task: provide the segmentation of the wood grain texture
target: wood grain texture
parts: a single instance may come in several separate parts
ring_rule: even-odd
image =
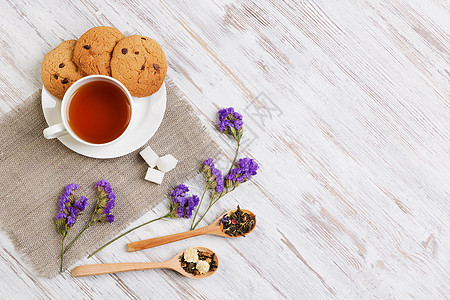
[[[258,228],[244,240],[204,236],[134,253],[127,253],[124,243],[187,230],[189,221],[160,222],[135,232],[81,264],[166,260],[185,248],[194,245],[203,245],[217,252],[221,260],[221,267],[214,276],[203,280],[190,280],[168,270],[145,271],[73,279],[68,271],[53,279],[37,278],[4,235],[0,239],[0,290],[4,298],[120,298],[143,299],[176,298],[221,299],[231,298],[296,299],[392,299],[449,299],[450,236],[448,231],[450,190],[449,77],[450,22],[448,1],[439,0],[426,1],[418,0],[365,1],[361,0],[249,1],[49,1],[4,0],[1,4],[0,43],[0,114],[10,111],[40,87],[40,63],[44,55],[63,40],[76,38],[89,28],[99,25],[115,26],[127,35],[138,33],[152,37],[162,45],[168,60],[168,73],[186,95],[208,128],[228,153],[233,152],[234,144],[214,129],[217,108],[232,105],[245,115],[246,132],[242,155],[255,158],[261,166],[261,172],[255,179],[220,201],[201,225],[205,225],[238,204],[255,212],[258,218]],[[163,202],[134,225],[165,213],[167,203]],[[201,178],[195,178],[189,184],[201,194]],[[231,154],[218,163],[224,170],[229,166]]]

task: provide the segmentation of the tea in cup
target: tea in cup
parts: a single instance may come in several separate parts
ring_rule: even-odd
[[[133,112],[133,104],[131,95],[124,85],[114,78],[102,75],[91,75],[78,80],[69,88],[62,99],[61,108],[61,113],[62,123],[57,124],[44,129],[43,133],[45,138],[50,139],[59,137],[68,134],[81,143],[94,146],[105,145],[115,142],[123,136],[128,130],[132,122]]]

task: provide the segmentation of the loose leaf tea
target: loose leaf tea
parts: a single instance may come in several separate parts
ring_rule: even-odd
[[[182,268],[187,272],[191,274],[196,275],[204,274],[210,271],[213,271],[217,269],[217,262],[215,258],[215,253],[211,253],[206,251],[200,251],[194,248],[189,248],[179,257]]]
[[[223,224],[223,232],[230,236],[234,236],[235,237],[240,236],[244,236],[253,229],[256,223],[255,215],[242,211],[238,205],[237,209],[229,215],[224,215],[220,221],[218,225]]]

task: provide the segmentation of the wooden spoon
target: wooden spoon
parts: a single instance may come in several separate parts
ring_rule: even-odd
[[[143,270],[165,268],[174,270],[187,277],[197,279],[205,278],[211,276],[217,271],[219,264],[219,260],[216,253],[214,256],[214,261],[216,262],[217,268],[204,274],[195,275],[187,272],[181,267],[180,258],[183,254],[185,250],[183,250],[171,259],[163,262],[146,262],[124,263],[100,264],[83,265],[74,268],[71,273],[72,276],[77,277],[97,275],[115,273],[122,272]],[[211,250],[204,247],[192,247],[201,251],[205,251],[211,253],[215,253]]]
[[[198,229],[180,233],[149,239],[133,242],[127,244],[128,251],[131,252],[142,250],[166,244],[185,239],[196,236],[209,234],[210,235],[214,235],[226,237],[234,237],[236,236],[231,236],[223,232],[223,224],[219,225],[220,219],[223,217],[220,217],[211,224],[207,226]],[[244,212],[254,216],[254,215],[251,211],[244,209],[240,209]],[[255,219],[255,223],[253,227],[247,234],[252,232],[256,225],[256,216]],[[227,213],[227,215],[231,215],[236,210],[232,210]],[[239,237],[243,235],[239,235],[235,237]]]

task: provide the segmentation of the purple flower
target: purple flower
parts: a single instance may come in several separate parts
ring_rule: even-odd
[[[113,201],[116,199],[115,193],[111,190],[112,191],[108,193],[107,191],[108,195],[108,198]],[[105,191],[106,193],[106,190]]]
[[[64,210],[66,207],[65,203],[66,203],[64,199],[63,199],[59,201],[58,204],[59,210],[60,212]]]
[[[239,161],[236,167],[231,170],[230,173],[225,176],[225,179],[230,182],[237,182],[242,183],[251,179],[252,176],[257,175],[257,171],[259,167],[257,163],[252,159],[246,158],[242,158],[244,159],[239,159]]]
[[[232,169],[229,174],[226,175],[225,178],[227,181],[236,182],[240,182],[240,183],[244,182],[244,177],[241,176],[242,172],[242,171],[239,167],[235,167],[237,168]]]
[[[219,225],[221,225],[223,223],[228,223],[230,220],[228,216],[227,215],[226,213],[221,219],[220,218]]]
[[[66,194],[68,196],[72,195],[75,189],[76,191],[80,186],[74,183],[70,184],[68,184],[65,188],[64,194]]]
[[[212,172],[215,177],[215,189],[216,193],[220,193],[223,191],[224,187],[222,172],[219,170],[214,168]]]
[[[189,192],[189,188],[185,185],[183,184],[179,184],[175,189],[171,191],[170,195],[171,197],[180,196],[185,196],[185,193]]]
[[[214,189],[216,193],[221,193],[224,189],[224,185],[222,173],[219,169],[215,168],[215,166],[212,158],[208,158],[204,163],[205,164],[203,168],[203,174],[209,188]]]
[[[222,177],[222,173],[219,169],[215,168],[213,168],[212,171],[212,176],[213,174],[215,178],[217,178]]]
[[[180,206],[184,206],[186,202],[186,197],[184,196],[174,196],[172,199],[173,202],[179,204]]]
[[[176,211],[177,211],[177,218],[182,218],[184,215],[184,209],[181,205],[180,207],[178,207]]]
[[[196,195],[192,195],[194,196],[190,197],[189,201],[189,205],[195,208],[199,203],[199,197]]]
[[[189,219],[192,216],[194,208],[187,206],[185,209],[185,215],[184,217]]]
[[[189,188],[183,184],[177,186],[174,190],[171,191],[170,196],[172,197],[172,201],[170,207],[171,207],[171,211],[176,212],[176,217],[180,218],[184,217],[186,218],[190,218],[194,209],[198,205],[199,201],[199,197],[197,195],[193,195],[189,197],[186,197],[186,193],[189,192]]]
[[[78,201],[77,199],[74,204],[74,205],[80,212],[85,210],[86,207],[88,203],[88,199],[86,197],[82,196],[81,196]]]
[[[214,166],[213,159],[211,158],[207,158],[209,159],[205,160],[204,164],[210,167],[210,168],[214,168]]]
[[[80,186],[74,183],[66,185],[63,192],[60,196],[58,203],[58,213],[55,217],[56,226],[59,233],[65,236],[68,232],[68,228],[72,227],[76,220],[80,212],[82,212],[86,207],[88,202],[87,198],[83,196],[78,199],[79,200],[75,199],[74,191],[78,189]]]
[[[67,219],[67,227],[72,227],[72,226],[75,222],[76,220],[77,219],[71,216],[68,216]]]
[[[113,200],[109,200],[107,203],[107,204],[103,211],[103,214],[108,214],[106,215],[110,214],[111,210],[113,209],[115,205],[115,201]]]
[[[61,212],[60,212],[56,215],[55,220],[64,219],[68,218],[67,217],[67,215],[65,213]]]
[[[240,158],[238,164],[241,169],[243,172],[243,176],[245,179],[246,180],[250,180],[250,179],[252,176],[257,174],[257,171],[259,168],[258,164],[253,160],[255,159],[243,158],[241,160]]]
[[[114,222],[114,217],[111,213],[111,211],[115,206],[116,195],[112,189],[110,183],[105,180],[100,180],[93,186],[98,189],[98,197],[97,204],[95,210],[96,213],[93,217],[94,222],[107,222],[111,223]]]
[[[186,198],[187,206],[185,206],[185,216],[186,218],[190,218],[192,216],[193,212],[198,204],[199,204],[199,198],[197,195],[193,195],[193,196]]]
[[[236,130],[240,130],[241,129],[243,125],[243,121],[241,120],[236,120],[232,122],[234,123],[233,124]]]
[[[62,204],[70,202],[69,197],[69,195],[65,192],[63,192],[60,196],[60,203],[64,203]]]
[[[240,136],[236,134],[236,131],[240,131],[243,125],[243,120],[242,122],[243,117],[242,115],[234,111],[234,108],[230,107],[228,108],[224,108],[220,110],[219,109],[218,118],[219,116],[218,127],[219,131],[229,133],[233,135],[236,139],[240,139]]]
[[[112,223],[114,222],[114,215],[110,214],[106,215],[106,221],[111,224]]]
[[[72,217],[76,219],[77,215],[78,217],[79,212],[78,210],[71,206],[67,208],[68,212],[70,213]]]
[[[106,188],[110,188],[110,184],[106,181],[105,180],[101,180],[97,182],[94,186],[95,188],[100,186],[101,187]]]

